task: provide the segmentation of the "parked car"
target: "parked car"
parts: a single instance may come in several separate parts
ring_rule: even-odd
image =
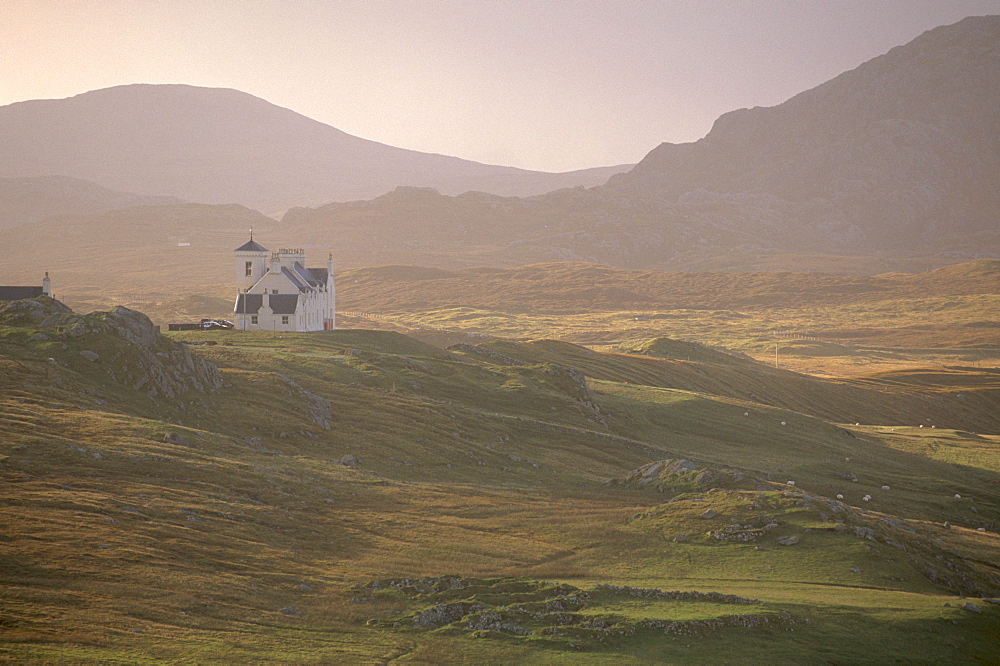
[[[234,323],[230,321],[226,320],[202,319],[200,323],[200,328],[208,330],[213,330],[230,329],[234,328]]]

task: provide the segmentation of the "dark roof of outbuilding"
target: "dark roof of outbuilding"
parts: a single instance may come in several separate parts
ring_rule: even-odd
[[[10,301],[34,298],[43,295],[43,287],[39,286],[0,286],[0,301]]]
[[[249,251],[254,252],[267,252],[268,250],[259,244],[252,240],[239,247],[233,252]]]

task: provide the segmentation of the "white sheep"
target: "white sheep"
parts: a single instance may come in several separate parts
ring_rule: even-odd
[[[786,482],[788,484],[786,485],[795,486],[795,482],[791,480],[790,480]]]
[[[886,485],[884,485],[880,488],[883,490],[887,490],[886,491],[890,490],[890,486]]]
[[[780,424],[781,426],[785,426],[786,424],[786,422],[785,421],[781,421]]]
[[[961,499],[961,495],[958,493],[957,493],[953,496],[957,499]]]
[[[845,497],[841,494],[837,494],[836,497],[836,499],[841,500],[845,499],[843,498]]]
[[[871,495],[867,494],[861,499],[866,502],[867,502],[871,500]]]

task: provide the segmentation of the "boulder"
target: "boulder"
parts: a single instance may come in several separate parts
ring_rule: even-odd
[[[172,431],[166,433],[163,438],[163,441],[166,443],[172,444],[180,446],[188,446],[189,444],[187,440],[182,436],[178,433]]]

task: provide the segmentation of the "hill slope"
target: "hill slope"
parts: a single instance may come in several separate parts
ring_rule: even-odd
[[[461,263],[521,264],[545,261],[582,260],[632,268],[670,268],[719,267],[742,270],[768,266],[767,256],[787,254],[786,266],[836,265],[827,255],[878,257],[936,256],[941,262],[1000,253],[1000,56],[1000,16],[970,18],[932,31],[776,107],[734,111],[719,118],[711,132],[699,142],[657,147],[632,170],[614,177],[604,187],[556,192],[526,200],[485,197],[476,200],[410,192],[357,205],[290,211],[285,220],[303,233],[328,234],[335,228],[341,239],[358,252],[381,253],[381,262],[450,266]]]
[[[929,31],[916,39],[773,108],[741,109],[719,117],[709,135],[690,145],[663,144],[648,154],[631,172],[613,178],[607,187],[612,192],[694,205],[752,207],[772,217],[783,208],[798,220],[799,242],[855,248],[866,246],[881,250],[920,247],[960,238],[972,243],[983,233],[997,234],[1000,205],[1000,72],[1000,16],[971,18]]]
[[[401,185],[431,186],[453,194],[479,189],[507,195],[536,194],[564,187],[599,184],[626,167],[612,167],[557,174],[486,165],[457,158],[402,149],[359,138],[237,90],[179,85],[134,84],[93,91],[62,100],[29,100],[0,108],[0,176],[44,176],[56,174],[91,180],[109,188],[158,195],[169,195],[203,203],[239,203],[271,214],[291,207],[374,197]]]

